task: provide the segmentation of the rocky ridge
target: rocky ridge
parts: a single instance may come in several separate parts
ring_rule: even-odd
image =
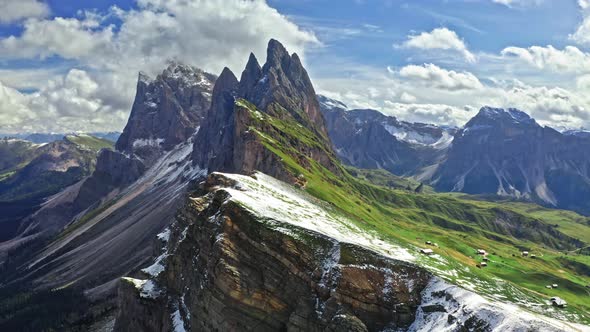
[[[408,123],[372,110],[350,110],[342,103],[320,95],[321,104],[329,134],[338,157],[345,163],[359,168],[384,169],[396,175],[410,176],[433,186],[436,190],[444,192],[454,191],[475,194],[494,195],[529,201],[552,207],[571,210],[584,214],[590,214],[590,207],[583,198],[590,194],[590,137],[583,132],[575,131],[561,133],[549,127],[543,127],[521,110],[484,107],[463,127],[459,129]]]
[[[129,154],[133,154],[144,160],[148,165],[159,156],[157,150],[169,150],[178,144],[187,141],[194,133],[205,117],[211,101],[211,93],[216,80],[215,76],[193,67],[176,63],[172,63],[159,75],[154,79],[141,72],[139,76],[137,86],[137,91],[128,122],[116,145],[117,150]]]
[[[212,103],[207,117],[195,139],[193,158],[195,164],[202,169],[235,173],[247,173],[258,170],[289,182],[295,182],[294,175],[283,167],[279,157],[263,144],[264,139],[259,133],[277,132],[272,123],[263,123],[265,114],[279,122],[284,121],[310,130],[318,141],[316,145],[292,140],[285,143],[301,158],[313,157],[325,167],[337,173],[339,172],[335,155],[331,148],[318,102],[311,82],[297,55],[289,55],[285,48],[275,40],[271,40],[268,45],[266,62],[261,68],[255,56],[251,54],[239,82],[233,73],[226,67],[221,73],[213,90]],[[257,131],[249,130],[258,127]]]
[[[475,330],[495,330],[533,328],[544,331],[562,331],[564,323],[525,312],[516,307],[493,304],[478,295],[448,284],[424,269],[412,263],[413,255],[405,249],[381,242],[370,234],[349,229],[350,223],[334,215],[330,208],[305,193],[261,173],[245,176],[230,174],[213,173],[177,214],[175,223],[158,236],[164,247],[153,265],[143,270],[145,274],[136,278],[122,278],[119,291],[120,309],[115,328],[119,331],[236,331],[253,329],[264,331],[289,330],[324,331],[368,331],[391,330],[426,331],[435,328],[442,331]],[[585,330],[580,326],[570,324],[572,330]]]
[[[543,127],[525,113],[520,110],[485,107],[456,134],[453,144],[446,157],[433,175],[432,182],[437,189],[443,191],[459,191],[471,194],[494,194],[529,200],[554,207],[573,210],[586,214],[590,213],[590,207],[581,198],[590,194],[590,148],[590,139],[582,136],[565,135],[549,127]]]
[[[445,129],[432,125],[404,122],[374,110],[348,110],[338,107],[332,107],[322,102],[322,111],[326,120],[329,135],[338,157],[346,164],[360,168],[379,169],[384,169],[396,175],[413,175],[421,172],[423,168],[431,165],[441,159],[453,139],[453,131]]]

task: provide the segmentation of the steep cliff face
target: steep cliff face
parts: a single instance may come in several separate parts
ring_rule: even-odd
[[[393,259],[387,259],[359,245],[342,241],[347,235],[342,232],[340,240],[324,233],[347,228],[336,219],[322,225],[323,218],[329,218],[330,208],[314,207],[314,200],[302,193],[286,192],[284,197],[265,196],[265,188],[273,191],[289,187],[265,175],[258,173],[251,177],[213,173],[204,184],[205,196],[192,197],[176,217],[177,223],[160,237],[169,243],[156,263],[143,271],[151,273],[153,280],[124,279],[120,289],[121,307],[116,331],[170,331],[180,327],[194,331],[234,331],[255,329],[259,331],[293,330],[312,331],[360,331],[407,327],[412,323],[424,288],[431,277],[430,273],[409,263]],[[277,200],[267,206],[268,214],[256,208],[266,199]],[[135,313],[150,314],[150,321],[135,319]],[[306,213],[316,214],[318,221],[301,219]],[[389,248],[389,254],[395,255],[394,249]]]
[[[193,146],[193,136],[208,111],[215,76],[185,65],[172,64],[153,81],[141,73],[134,107],[125,131],[117,143],[117,151],[101,150],[96,161],[96,170],[90,175],[62,191],[44,204],[37,212],[26,219],[19,237],[0,244],[0,254],[13,255],[18,248],[33,248],[19,252],[26,252],[27,256],[16,259],[11,267],[20,280],[32,281],[36,289],[57,287],[76,282],[76,288],[91,292],[93,297],[98,294],[107,296],[114,293],[112,280],[143,264],[151,253],[151,239],[170,221],[178,205],[183,200],[186,186],[192,179],[203,175],[200,169],[192,165],[190,158]],[[19,263],[21,259],[26,260],[27,264]]]
[[[432,125],[400,121],[394,117],[385,115],[375,110],[367,109],[358,109],[350,110],[341,102],[322,96],[318,96],[330,138],[338,156],[344,163],[360,168],[375,169],[384,169],[396,175],[415,175],[424,173],[426,167],[435,164],[441,159],[452,142],[454,129],[446,129]]]
[[[538,316],[512,305],[491,302],[476,294],[447,283],[414,263],[417,258],[408,250],[380,239],[360,230],[332,207],[293,187],[260,173],[249,176],[230,174],[212,173],[176,215],[176,222],[158,236],[163,248],[154,263],[133,278],[125,277],[119,283],[119,309],[115,331],[278,331],[380,331],[385,330],[408,331],[495,331],[533,329],[546,331],[585,330],[580,326]]]
[[[556,207],[575,210],[584,213],[590,213],[590,207],[580,199],[590,193],[590,157],[589,153],[590,142],[588,138],[562,134],[548,127],[543,127],[538,124],[524,112],[513,109],[508,110],[485,107],[457,133],[446,158],[432,178],[437,189],[444,191],[460,191],[472,194],[490,193],[532,200],[544,204]]]
[[[127,153],[140,155],[144,159],[153,159],[154,150],[169,150],[176,145],[187,140],[194,132],[204,118],[211,102],[211,93],[216,77],[200,70],[189,66],[173,63],[153,80],[144,74],[140,74],[138,79],[136,96],[128,122],[116,145],[117,150]]]

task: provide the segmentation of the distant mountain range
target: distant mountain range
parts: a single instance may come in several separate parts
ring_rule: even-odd
[[[372,110],[347,110],[343,103],[320,96],[319,100],[328,125],[328,132],[339,157],[347,164],[363,168],[385,169],[394,174],[409,176],[429,184],[439,191],[463,192],[470,194],[488,194],[536,202],[548,206],[590,214],[590,180],[590,135],[583,131],[568,131],[561,133],[549,127],[542,127],[525,113],[515,109],[503,109],[484,107],[463,128],[449,128],[417,123],[408,123]]]
[[[87,135],[82,134],[78,135],[67,135],[58,140],[43,144],[36,144],[29,141],[18,139],[0,139],[0,207],[3,213],[0,217],[0,241],[8,240],[20,232],[26,233],[27,226],[20,225],[22,218],[36,211],[48,197],[79,181],[93,173],[96,167],[96,159],[98,152],[102,149],[112,149],[113,143],[107,140]],[[49,227],[53,220],[44,220],[45,225]]]
[[[4,134],[0,133],[0,138],[4,137],[7,138],[14,138],[26,140],[38,144],[48,143],[60,140],[69,135],[76,135],[81,133],[31,133],[9,134]],[[112,142],[116,142],[120,135],[120,132],[94,132],[90,133],[86,133],[86,134],[94,137],[101,138],[108,140]]]

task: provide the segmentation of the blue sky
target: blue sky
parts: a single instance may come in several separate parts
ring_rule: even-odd
[[[435,0],[413,1],[379,0],[253,0],[136,0],[114,1],[90,0],[6,0],[0,6],[0,132],[121,130],[128,117],[138,70],[154,75],[163,70],[169,60],[178,60],[217,74],[226,65],[239,74],[251,50],[263,61],[265,45],[269,38],[276,38],[302,56],[318,92],[343,101],[351,107],[374,108],[402,119],[460,126],[485,105],[521,108],[535,117],[540,123],[560,128],[590,128],[590,25],[588,0]]]

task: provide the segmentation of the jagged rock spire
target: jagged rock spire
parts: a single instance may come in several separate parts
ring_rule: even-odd
[[[213,90],[212,101],[207,117],[197,135],[193,152],[193,160],[200,168],[221,171],[232,171],[231,164],[233,152],[234,105],[239,83],[235,75],[229,68],[225,67],[217,80]]]
[[[267,49],[267,59],[263,70],[268,71],[272,67],[276,67],[288,65],[290,58],[289,54],[286,49],[281,43],[274,39],[270,39]]]
[[[213,91],[212,104],[206,120],[196,137],[193,154],[193,160],[196,165],[211,172],[215,171],[230,172],[246,172],[254,170],[265,171],[269,174],[288,180],[289,175],[281,173],[283,169],[278,165],[274,165],[276,156],[264,149],[249,129],[249,114],[235,105],[236,99],[243,98],[255,106],[259,111],[281,118],[291,117],[302,126],[316,133],[318,138],[325,143],[323,151],[317,151],[315,157],[326,162],[327,166],[332,168],[330,156],[319,156],[332,148],[325,129],[324,120],[311,81],[296,54],[290,55],[282,44],[273,39],[269,41],[267,52],[267,60],[262,69],[254,55],[250,54],[247,64],[239,82],[230,70],[225,68],[219,77]]]
[[[213,89],[213,100],[217,96],[219,96],[222,92],[235,89],[239,83],[236,77],[232,71],[228,67],[224,67],[224,68],[219,76]]]
[[[277,103],[305,126],[314,128],[322,137],[327,138],[324,122],[312,83],[298,55],[294,53],[290,55],[284,46],[274,38],[268,42],[266,64],[260,69],[255,57],[251,54],[247,65],[242,75],[238,92],[238,96],[244,98],[253,103],[263,112],[272,112],[268,108]]]
[[[248,93],[254,90],[254,88],[259,81],[262,75],[262,69],[258,61],[253,53],[250,53],[250,56],[246,66],[241,76],[240,82],[240,86],[238,94],[246,99],[251,99],[252,96],[249,96]]]

